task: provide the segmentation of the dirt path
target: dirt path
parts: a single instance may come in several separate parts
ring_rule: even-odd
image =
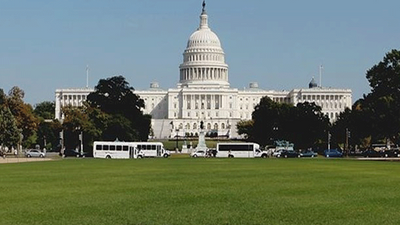
[[[47,161],[54,160],[51,158],[29,158],[23,157],[19,158],[9,157],[4,158],[0,157],[0,164],[7,163],[17,163],[30,162],[43,161]]]

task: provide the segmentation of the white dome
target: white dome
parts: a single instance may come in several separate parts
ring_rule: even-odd
[[[205,3],[203,3],[203,10],[200,16],[200,26],[189,38],[186,49],[183,54],[183,62],[180,66],[180,77],[178,87],[199,88],[226,88],[230,86],[228,80],[228,66],[225,62],[225,55],[218,37],[208,26],[208,16],[205,10]]]
[[[209,29],[200,29],[196,31],[195,31],[190,37],[187,44],[187,48],[206,47],[212,47],[221,48],[221,44],[219,39],[218,37],[214,32]]]

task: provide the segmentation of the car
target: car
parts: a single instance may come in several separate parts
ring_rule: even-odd
[[[318,154],[311,150],[307,150],[299,153],[299,157],[317,157],[318,155]]]
[[[362,154],[362,156],[367,158],[372,157],[382,157],[382,152],[380,151],[376,151],[372,149],[367,149],[369,150],[365,150]]]
[[[193,152],[189,155],[192,157],[196,157],[194,158],[199,157],[205,157],[206,155],[206,151],[202,150],[197,150]]]
[[[82,153],[76,150],[72,149],[68,149],[64,150],[63,158],[64,157],[71,157],[69,156],[76,157],[80,157],[84,158],[88,156],[89,155],[85,152]]]
[[[280,155],[283,150],[281,149],[273,151],[272,156],[275,157],[280,157]]]
[[[26,150],[25,156],[29,158],[32,157],[38,157],[43,158],[47,155],[45,153],[39,150],[35,149],[31,149],[27,151]]]
[[[324,152],[324,156],[328,158],[331,157],[341,157],[343,156],[342,152],[338,151],[340,150],[334,149],[326,149]]]
[[[382,157],[399,157],[399,150],[397,149],[391,149],[389,150],[384,150],[380,152]]]
[[[277,157],[284,158],[290,158],[299,157],[299,154],[293,150],[282,150],[279,156]]]

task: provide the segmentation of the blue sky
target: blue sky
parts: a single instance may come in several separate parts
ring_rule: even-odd
[[[90,79],[89,86],[94,87],[99,79],[122,74],[135,89],[148,89],[150,82],[157,81],[165,89],[176,87],[179,77],[179,65],[182,61],[182,55],[189,37],[198,27],[202,0],[56,0],[0,0],[0,87],[7,92],[12,86],[18,86],[25,91],[25,101],[32,104],[54,99],[54,91],[58,88],[86,87],[86,65],[90,66]],[[365,75],[367,70],[380,61],[390,49],[400,49],[400,17],[398,13],[400,0],[375,0],[353,1],[349,0],[323,1],[306,0],[302,1],[222,0],[208,0],[207,5],[210,27],[219,37],[225,52],[229,70],[231,87],[243,88],[255,80],[262,89],[283,90],[290,90],[294,88],[306,88],[313,75],[318,81],[318,73],[320,63],[324,66],[322,85],[339,88],[352,88],[354,101],[370,91]]]

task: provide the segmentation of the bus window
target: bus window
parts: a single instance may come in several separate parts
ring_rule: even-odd
[[[123,151],[128,151],[128,146],[123,146]]]
[[[102,150],[102,146],[100,145],[96,145],[96,150]]]
[[[109,146],[107,145],[103,145],[103,150],[109,150]]]
[[[111,145],[110,148],[111,151],[115,151],[115,146],[113,145]]]
[[[156,150],[156,145],[151,145],[151,150]]]
[[[116,150],[119,151],[123,150],[122,149],[122,146],[118,145],[117,147],[116,145]]]

